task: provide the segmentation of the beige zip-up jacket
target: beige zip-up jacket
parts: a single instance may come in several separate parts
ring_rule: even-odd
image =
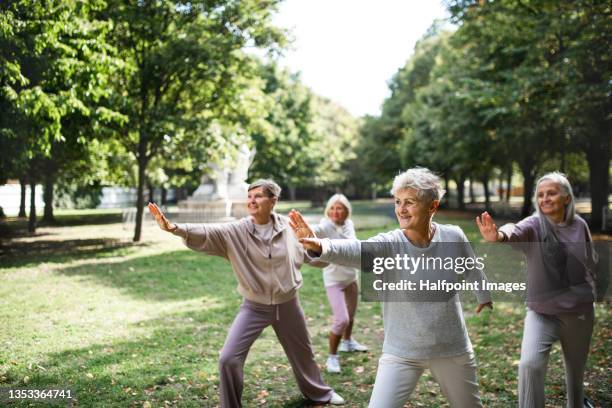
[[[288,225],[287,218],[272,212],[273,234],[269,244],[265,244],[256,234],[252,217],[247,217],[235,222],[220,224],[178,224],[174,234],[183,238],[184,244],[192,250],[223,257],[230,261],[238,282],[237,290],[245,299],[262,304],[278,304],[286,302],[295,297],[302,284],[301,265],[307,263],[317,267],[325,267],[327,263],[312,260],[300,244]]]

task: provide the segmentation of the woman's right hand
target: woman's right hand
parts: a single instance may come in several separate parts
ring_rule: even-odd
[[[498,242],[500,239],[500,235],[494,222],[492,217],[485,210],[481,215],[476,217],[476,223],[479,229],[482,236],[486,241],[491,242]]]
[[[170,223],[161,210],[155,203],[148,203],[148,208],[151,214],[155,219],[162,230],[169,232],[174,232],[177,228],[176,224]]]

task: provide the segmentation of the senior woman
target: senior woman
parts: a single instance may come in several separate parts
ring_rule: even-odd
[[[243,388],[243,368],[249,349],[267,326],[272,326],[290,362],[298,385],[303,395],[315,402],[341,405],[345,401],[324,383],[314,357],[304,315],[297,294],[302,282],[300,267],[304,262],[313,263],[287,225],[286,219],[273,211],[282,190],[273,180],[261,179],[248,186],[248,211],[250,216],[237,221],[223,224],[171,224],[155,204],[149,204],[149,209],[161,228],[183,238],[185,245],[193,250],[226,258],[231,264],[238,282],[238,292],[245,298],[226,338],[219,360],[220,378],[220,398],[222,407],[233,408],[242,406],[241,399]]]
[[[434,301],[428,298],[419,301],[401,302],[388,301],[383,303],[384,342],[374,387],[369,406],[373,408],[399,408],[404,406],[425,369],[430,369],[440,385],[443,393],[453,407],[470,408],[482,406],[476,376],[476,362],[463,317],[461,305],[457,293],[451,293],[444,300]],[[461,248],[464,255],[468,257],[474,256],[465,235],[458,226],[438,224],[432,221],[444,192],[437,176],[426,168],[412,168],[394,178],[391,192],[395,199],[395,211],[399,224],[399,229],[380,234],[365,241],[306,238],[299,239],[306,249],[320,255],[320,260],[356,267],[360,266],[362,243],[388,243],[406,256],[420,257],[426,250],[430,256],[445,258],[448,247],[444,243]],[[301,236],[313,234],[304,233],[309,227],[298,212],[292,211],[290,215],[292,229],[299,231]],[[478,312],[485,306],[491,307],[490,295],[487,291],[477,290]],[[467,281],[472,282],[486,279],[481,269],[464,273]],[[433,278],[434,272],[426,271]]]
[[[357,268],[354,268],[336,264],[329,264],[323,271],[323,278],[329,303],[331,307],[333,316],[333,323],[329,335],[329,354],[326,364],[326,368],[329,373],[339,373],[341,369],[338,357],[338,350],[345,352],[367,351],[367,347],[359,343],[352,338],[352,334],[359,293],[357,282]],[[314,232],[318,238],[347,239],[356,239],[354,224],[350,219],[352,209],[349,200],[342,194],[334,194],[328,201],[324,212],[325,216],[318,225],[313,227]]]
[[[560,339],[565,365],[567,401],[567,408],[581,408],[585,402],[583,390],[583,379],[594,322],[593,297],[593,277],[590,272],[596,261],[596,255],[592,249],[590,232],[586,222],[575,213],[574,198],[569,180],[562,173],[554,172],[543,176],[537,181],[534,199],[536,213],[515,224],[506,224],[498,230],[491,216],[486,211],[476,218],[476,222],[484,239],[489,242],[508,242],[522,250],[526,256],[527,272],[527,311],[525,320],[519,367],[519,408],[545,407],[545,378],[549,355],[553,344]]]

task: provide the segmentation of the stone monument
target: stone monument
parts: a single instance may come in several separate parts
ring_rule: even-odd
[[[220,165],[211,166],[211,175],[206,175],[202,177],[200,185],[191,197],[178,203],[181,218],[195,218],[190,216],[196,215],[196,221],[209,222],[229,221],[247,216],[247,185],[248,170],[256,153],[254,148],[250,150],[245,144],[239,148],[235,161],[230,157],[225,158]]]

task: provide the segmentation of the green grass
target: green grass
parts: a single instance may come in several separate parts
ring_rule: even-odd
[[[223,259],[206,256],[184,249],[178,239],[149,224],[144,229],[144,244],[133,245],[130,241],[132,231],[123,230],[121,224],[101,222],[97,214],[76,214],[59,215],[61,226],[40,228],[37,236],[16,238],[3,244],[0,262],[0,387],[56,388],[69,386],[77,396],[79,406],[150,406],[213,407],[218,405],[217,357],[240,302],[230,264]],[[515,303],[498,303],[493,313],[473,314],[474,304],[464,304],[467,324],[479,364],[479,379],[484,402],[489,407],[516,407],[517,373],[524,307]],[[305,402],[298,390],[287,360],[272,330],[268,328],[252,348],[246,363],[244,406],[301,407]],[[375,377],[383,334],[380,305],[363,301],[358,308],[355,337],[370,346],[371,352],[342,356],[343,373],[338,375],[323,374],[326,381],[346,398],[350,407],[366,407]],[[612,405],[612,387],[609,383],[611,344],[611,313],[608,305],[598,305],[596,328],[585,381],[587,394],[602,406]],[[299,295],[307,317],[317,360],[323,367],[327,352],[327,335],[331,317],[319,269],[304,267],[304,287]],[[563,406],[563,367],[558,344],[552,352],[547,379],[547,397],[550,406]],[[408,407],[448,407],[433,377],[425,373]],[[472,240],[478,236],[470,217],[440,215],[437,222],[459,224]],[[362,216],[388,210],[388,204],[357,203],[356,214]],[[361,238],[396,227],[392,218],[386,226],[357,231]]]

